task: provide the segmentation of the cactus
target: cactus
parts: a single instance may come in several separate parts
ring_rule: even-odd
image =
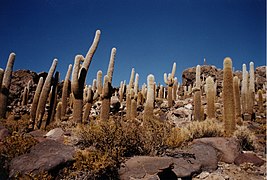
[[[43,77],[40,77],[36,90],[34,96],[33,101],[31,106],[30,117],[30,127],[28,128],[32,129],[34,128],[36,116],[36,112],[38,104],[39,99],[41,92],[43,84]]]
[[[137,95],[135,95],[134,89],[131,89],[130,96],[131,94],[131,108],[130,117],[131,119],[135,119],[137,116],[137,103],[136,98],[137,100]]]
[[[177,100],[177,96],[178,84],[177,78],[174,78],[174,81],[172,93],[172,97],[173,101],[176,101]]]
[[[164,81],[168,86],[168,107],[172,107],[173,105],[172,92],[172,88],[174,81],[174,77],[176,69],[176,63],[173,63],[172,73],[168,74],[168,76],[168,78],[166,73],[164,73]]]
[[[153,119],[154,115],[153,116],[154,104],[155,99],[154,94],[154,77],[151,73],[149,76],[148,74],[147,81],[147,94],[146,101],[144,109],[144,118],[143,116],[144,121],[147,121]]]
[[[235,117],[239,125],[240,123],[241,125],[241,108],[240,95],[240,91],[239,87],[240,81],[238,77],[236,75],[233,80],[234,89],[234,93],[235,109]]]
[[[58,84],[60,76],[59,72],[57,71],[55,74],[55,76],[52,87],[51,96],[49,107],[47,119],[45,123],[44,125],[43,123],[43,128],[41,129],[46,129],[46,128],[54,119],[57,103],[57,96]]]
[[[201,86],[200,73],[200,67],[199,64],[196,68],[196,86],[193,91],[194,93],[194,119],[198,121],[204,120],[202,119],[201,118],[201,105],[202,107],[201,100],[201,88],[200,90]]]
[[[129,82],[129,87],[130,89],[134,87],[134,80],[135,70],[136,69],[132,68],[131,74]]]
[[[247,75],[246,64],[243,64],[242,67],[242,82],[241,93],[242,113],[243,114],[247,112],[247,104],[248,88],[248,82],[247,82],[248,80]]]
[[[7,102],[9,93],[9,89],[11,84],[11,80],[13,68],[14,63],[15,59],[15,53],[11,53],[9,56],[5,71],[2,79],[2,84],[0,84],[1,88],[0,89],[1,90],[0,95],[0,119],[2,118],[6,118],[6,114]]]
[[[135,76],[134,89],[134,94],[137,96],[139,88],[138,84],[139,82],[139,75],[137,72]]]
[[[262,113],[264,112],[263,101],[263,94],[261,89],[259,89],[258,92],[258,103],[257,101],[259,112]]]
[[[0,70],[0,93],[1,91],[2,81],[3,79],[4,71],[1,67]]]
[[[110,58],[109,67],[108,65],[107,75],[109,79],[110,84],[111,84],[114,70],[114,64],[115,60],[114,62],[116,53],[116,48],[112,48]]]
[[[94,93],[97,92],[97,79],[93,79],[92,86],[92,90]],[[101,95],[102,91],[102,89],[100,93],[99,95]],[[102,79],[102,78],[101,77],[101,79]],[[102,80],[101,81],[102,83]],[[102,86],[102,85],[101,84],[101,86]]]
[[[50,69],[44,83],[39,99],[37,109],[36,117],[37,123],[35,128],[36,128],[40,129],[42,122],[43,117],[45,112],[45,107],[47,99],[48,98],[51,87],[52,78],[57,65],[58,60],[56,59],[54,59]]]
[[[28,98],[27,94],[28,96],[28,90],[26,86],[25,86],[23,91],[22,98],[22,106],[28,105],[27,104]]]
[[[112,96],[111,91],[111,85],[109,81],[110,79],[111,78],[107,76],[109,75],[105,75],[104,78],[104,84],[102,94],[101,96],[102,102],[100,114],[100,120],[107,120],[109,119],[110,105],[110,97]]]
[[[144,98],[141,91],[139,91],[137,95],[137,106],[142,105],[143,105],[144,101]]]
[[[59,122],[61,121],[62,117],[62,102],[58,102],[56,109],[56,121]]]
[[[83,115],[83,122],[87,122],[89,119],[89,117],[91,109],[93,102],[93,98],[94,94],[92,90],[92,88],[90,85],[87,89],[87,94],[85,98],[85,104],[86,102],[85,107],[85,109]]]
[[[206,88],[207,104],[207,117],[210,118],[215,118],[215,99],[214,86],[214,82],[212,78],[212,77],[208,76],[210,77],[206,78],[206,86],[207,84]]]
[[[254,63],[252,62],[250,62],[249,80],[248,96],[248,99],[247,104],[248,112],[250,115],[253,114],[254,105],[255,97],[255,82],[254,67]]]
[[[125,86],[125,82],[121,81],[119,91],[119,96],[120,104],[122,104],[124,96]]]
[[[78,123],[82,123],[82,117],[83,97],[83,90],[86,77],[87,73],[88,70],[94,54],[97,48],[99,41],[101,32],[99,31],[101,30],[97,30],[95,36],[94,40],[88,52],[87,53],[85,58],[84,59],[82,55],[78,55],[75,57],[75,61],[73,69],[71,87],[74,99],[73,100],[73,120]],[[84,60],[84,61],[81,68],[80,67],[80,62]]]
[[[96,83],[97,87],[97,92],[98,96],[100,96],[102,92],[102,72],[100,69],[97,73],[97,79]]]
[[[126,119],[130,119],[131,117],[131,96],[130,92],[128,93],[127,91],[126,96]],[[128,84],[127,88],[128,90],[129,86]],[[129,89],[128,91],[130,91]]]
[[[160,85],[159,94],[159,98],[162,99],[163,97],[164,90],[162,89],[164,88],[163,85]]]
[[[72,69],[72,65],[71,64],[68,66],[68,70],[66,74],[63,86],[62,93],[62,100],[61,111],[62,109],[61,116],[64,117],[65,117],[67,108],[67,100],[68,96],[69,82],[70,77]]]
[[[235,124],[236,126],[235,119],[235,109],[234,94],[233,81],[232,64],[232,60],[228,57],[224,59],[223,78],[223,111],[224,127],[225,135],[227,136],[231,136],[235,130]]]

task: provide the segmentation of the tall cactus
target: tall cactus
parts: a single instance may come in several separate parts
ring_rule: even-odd
[[[202,107],[201,100],[201,85],[200,74],[201,68],[200,70],[200,66],[199,64],[196,68],[196,86],[193,91],[194,91],[194,119],[198,121],[204,120],[201,117],[201,105]]]
[[[227,136],[231,136],[235,130],[236,123],[235,122],[235,109],[234,94],[233,81],[232,64],[232,60],[228,57],[224,59],[223,78],[223,111],[224,127],[225,135]]]
[[[45,107],[49,93],[51,88],[52,78],[57,65],[58,61],[57,59],[54,59],[47,76],[44,83],[40,96],[38,103],[36,117],[37,122],[36,126],[39,130],[42,124],[42,120],[45,112]]]
[[[250,115],[253,114],[254,105],[255,95],[255,82],[254,67],[254,63],[252,62],[250,62],[249,80],[249,85],[248,92],[249,90],[248,97],[247,105],[248,109],[248,112]]]
[[[173,101],[176,101],[177,99],[177,94],[178,86],[178,82],[177,78],[174,78],[174,81],[172,93],[172,97]]]
[[[4,71],[1,67],[0,70],[0,91],[1,93],[1,88],[4,74]]]
[[[233,80],[234,88],[234,93],[235,109],[235,117],[238,123],[241,123],[241,109],[240,94],[240,90],[239,86],[240,82],[239,78],[236,75]]]
[[[9,93],[9,89],[11,84],[11,80],[13,68],[14,63],[15,59],[15,53],[11,53],[9,56],[5,71],[4,72],[3,78],[2,80],[2,84],[0,84],[1,88],[0,89],[1,90],[0,95],[0,118],[6,118],[6,114],[7,102]]]
[[[166,73],[164,73],[164,81],[168,86],[168,107],[172,107],[173,105],[172,90],[173,85],[174,81],[174,79],[176,68],[176,63],[173,63],[172,71],[168,76],[168,78]]]
[[[261,89],[259,89],[258,92],[258,103],[257,101],[259,112],[262,113],[264,112],[263,101],[263,93]]]
[[[87,96],[85,98],[85,104],[86,102],[85,107],[85,109],[83,115],[83,122],[87,122],[89,119],[89,117],[91,109],[93,102],[93,98],[94,94],[92,90],[92,88],[90,85],[87,90]]]
[[[112,48],[110,58],[109,64],[107,72],[107,75],[109,79],[109,82],[112,83],[112,79],[114,70],[114,64],[115,60],[114,62],[116,53],[116,48]]]
[[[72,82],[71,87],[74,99],[73,100],[73,120],[76,122],[81,123],[82,121],[82,117],[83,97],[83,90],[86,77],[87,73],[88,70],[94,54],[97,48],[100,38],[100,34],[101,34],[100,30],[97,30],[95,36],[94,40],[88,52],[87,53],[85,58],[82,57],[84,56],[78,55],[75,58],[75,63],[73,69],[72,78]],[[83,59],[85,61],[82,63],[82,67],[80,69],[80,63]]]
[[[102,82],[102,72],[100,69],[97,73],[97,84],[96,82],[97,86],[97,93],[99,97],[102,93],[102,85],[103,87]]]
[[[72,65],[71,63],[68,67],[68,68],[65,78],[62,91],[62,101],[61,108],[62,112],[61,113],[61,117],[65,117],[67,108],[67,101],[68,95],[69,81],[72,69]]]
[[[206,84],[207,86],[206,88],[207,92],[206,90],[207,102],[207,117],[210,118],[215,118],[215,99],[214,86],[214,82],[212,78],[212,77],[209,76],[206,80]]]
[[[155,99],[154,94],[154,77],[151,73],[149,76],[148,74],[147,81],[147,94],[146,101],[144,109],[144,121],[147,121],[153,119],[154,115],[153,116],[154,104]]]
[[[242,113],[243,114],[247,112],[247,106],[248,90],[248,79],[247,75],[246,64],[243,64],[242,67],[242,82],[241,93]]]

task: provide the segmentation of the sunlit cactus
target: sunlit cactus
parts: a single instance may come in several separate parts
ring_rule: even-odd
[[[264,112],[263,101],[263,93],[261,89],[259,89],[258,92],[258,103],[257,101],[259,112],[262,113]]]
[[[160,95],[158,95],[161,100],[163,97],[164,89],[163,85],[160,85],[159,94]]]
[[[206,78],[206,88],[207,104],[207,118],[215,118],[215,98],[214,87],[214,83],[213,78],[209,76],[210,77]]]
[[[116,53],[116,48],[112,48],[111,52],[109,65],[108,68],[107,75],[109,79],[110,84],[112,81],[113,74],[114,70],[114,64],[115,60],[114,62]]]
[[[247,106],[248,90],[248,76],[246,68],[246,64],[243,64],[242,67],[242,80],[241,95],[241,100],[242,114],[246,113],[247,111]]]
[[[247,104],[248,112],[250,115],[253,114],[254,105],[255,97],[255,82],[254,67],[254,63],[252,62],[250,62],[249,80],[248,96],[248,99]]]
[[[58,102],[56,109],[56,121],[59,122],[62,120],[62,102]]]
[[[68,94],[69,85],[69,81],[72,69],[72,65],[71,63],[68,67],[68,68],[65,78],[63,85],[62,94],[62,100],[61,111],[62,109],[61,116],[64,117],[65,117],[67,108],[67,99],[69,95]]]
[[[78,123],[81,123],[82,121],[83,98],[83,90],[86,77],[88,70],[94,54],[97,48],[100,38],[100,34],[101,34],[100,30],[97,30],[95,36],[94,40],[90,48],[85,57],[84,59],[82,55],[78,55],[75,57],[75,61],[73,69],[71,87],[74,99],[73,100],[73,120]],[[82,64],[81,69],[80,66],[81,61],[85,61]]]
[[[100,96],[102,92],[102,85],[103,87],[102,82],[102,72],[100,69],[97,73],[97,82],[96,80],[97,84],[96,82],[97,88],[97,92],[98,96]]]
[[[240,82],[239,78],[236,75],[233,80],[234,89],[234,93],[235,109],[235,117],[238,124],[241,124],[241,109],[240,94],[240,90],[239,86]]]
[[[134,86],[134,82],[135,70],[136,69],[132,68],[131,74],[129,82],[129,89],[133,88]]]
[[[110,105],[110,99],[112,95],[111,92],[111,85],[109,81],[110,79],[111,78],[107,76],[109,75],[105,75],[104,78],[104,83],[101,96],[102,102],[100,114],[100,120],[107,120],[109,119]]]
[[[36,117],[37,123],[35,128],[38,129],[36,128],[40,129],[42,124],[43,117],[45,112],[45,107],[49,93],[51,88],[52,78],[56,68],[58,61],[57,59],[54,59],[49,71],[42,88],[38,103]]]
[[[172,71],[169,75],[168,73],[168,77],[166,73],[164,73],[164,81],[168,86],[168,107],[172,107],[173,105],[172,90],[173,85],[174,81],[174,79],[176,68],[176,63],[173,63]]]
[[[234,94],[233,81],[232,64],[232,60],[228,57],[224,59],[223,78],[223,111],[224,127],[225,135],[227,136],[231,136],[235,130],[236,123],[235,122],[235,109]]]
[[[153,117],[154,103],[155,98],[154,95],[154,77],[151,73],[149,76],[148,74],[147,81],[147,94],[146,101],[144,109],[144,121],[150,120],[153,119],[154,115]]]
[[[177,100],[177,96],[178,84],[177,78],[174,78],[174,81],[172,93],[172,97],[173,101],[176,101]]]
[[[15,53],[11,53],[9,56],[5,71],[4,72],[1,79],[2,79],[2,83],[0,85],[1,86],[0,90],[0,118],[6,118],[6,111],[8,99],[9,91],[11,83],[12,74],[15,58]]]
[[[41,92],[43,84],[43,77],[40,77],[36,90],[34,96],[33,101],[31,106],[30,117],[30,124],[29,128],[32,129],[34,128],[36,116],[36,112],[38,104],[39,99]]]
[[[196,121],[200,121],[203,120],[201,115],[201,105],[202,107],[201,100],[201,88],[200,90],[201,86],[200,73],[200,68],[199,64],[196,68],[196,86],[193,91],[194,91],[194,118]]]
[[[137,72],[135,76],[134,87],[134,94],[137,95],[138,94],[139,86],[139,75]]]
[[[93,98],[94,94],[92,90],[92,88],[90,85],[87,89],[87,91],[85,99],[85,109],[83,115],[83,122],[87,122],[89,119],[89,117],[91,109],[93,102]]]

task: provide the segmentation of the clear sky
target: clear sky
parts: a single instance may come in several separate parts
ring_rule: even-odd
[[[96,30],[100,29],[102,33],[99,45],[91,64],[87,77],[87,84],[91,84],[93,78],[95,78],[98,70],[102,70],[105,75],[109,61],[110,52],[113,46],[117,48],[117,53],[115,61],[115,69],[113,77],[113,85],[117,87],[122,80],[129,81],[132,66],[140,76],[140,85],[145,82],[147,75],[151,73],[155,75],[156,82],[163,83],[163,73],[171,71],[173,62],[177,63],[176,75],[180,82],[183,69],[204,63],[202,58],[206,57],[207,63],[222,68],[224,57],[228,56],[232,58],[235,69],[241,69],[244,62],[248,65],[253,60],[256,66],[266,65],[266,0],[260,0],[140,0],[0,0],[0,67],[4,69],[10,52],[16,52],[15,70],[22,69],[29,69],[36,72],[48,71],[53,59],[57,57],[59,61],[57,69],[61,74],[61,81],[65,76],[68,65],[73,62],[76,54],[85,54],[90,46]]]

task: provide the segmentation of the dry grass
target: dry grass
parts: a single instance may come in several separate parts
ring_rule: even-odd
[[[245,150],[254,150],[256,147],[257,146],[255,142],[256,142],[256,138],[254,134],[255,133],[253,133],[245,126],[239,126],[238,128],[237,126],[237,130],[234,133],[234,137],[236,137],[238,139],[242,149]]]
[[[170,147],[175,148],[183,145],[197,138],[208,137],[219,137],[223,136],[223,127],[221,123],[216,122],[216,120],[212,119],[208,119],[204,121],[194,121],[187,125],[187,126],[180,128],[173,128],[171,132],[169,137],[166,142],[167,146]]]

